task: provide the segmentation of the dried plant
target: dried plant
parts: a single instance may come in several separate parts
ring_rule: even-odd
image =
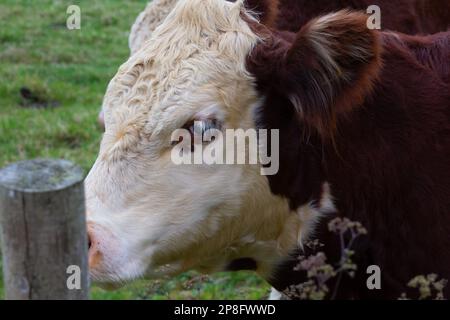
[[[283,292],[287,299],[317,300],[322,300],[328,297],[330,293],[330,289],[328,285],[329,280],[336,277],[336,283],[330,297],[332,300],[336,298],[342,278],[345,274],[353,278],[357,269],[357,265],[352,260],[354,253],[352,247],[356,239],[361,236],[367,234],[367,230],[363,227],[361,223],[352,221],[347,218],[336,218],[328,223],[328,230],[338,236],[340,245],[340,260],[334,265],[328,263],[325,253],[320,250],[324,245],[316,239],[307,242],[305,246],[309,248],[314,253],[308,256],[302,255],[298,256],[298,263],[294,268],[295,271],[306,271],[307,280],[300,284],[290,286]],[[430,299],[437,300],[444,300],[444,290],[448,282],[446,279],[439,279],[438,275],[434,274],[419,275],[410,280],[407,286],[418,290],[418,300]],[[410,300],[404,292],[399,299],[402,300]]]
[[[326,298],[330,291],[327,282],[332,278],[337,277],[335,286],[330,299],[335,299],[342,276],[346,274],[351,277],[354,277],[357,267],[351,259],[355,252],[351,249],[354,242],[359,236],[367,234],[366,229],[358,222],[351,221],[347,218],[336,218],[329,222],[328,226],[328,230],[338,235],[340,243],[341,257],[336,265],[332,265],[326,262],[327,259],[326,254],[320,251],[307,257],[303,256],[298,257],[299,262],[294,268],[295,271],[306,271],[308,280],[300,284],[290,286],[283,292],[288,298],[304,299],[321,300]],[[317,239],[306,243],[306,246],[314,252],[324,246]]]
[[[408,287],[416,289],[420,292],[418,298],[420,300],[445,300],[444,296],[443,291],[446,286],[448,282],[446,279],[439,279],[437,274],[429,274],[427,276],[419,275],[415,277],[408,282]],[[404,292],[399,299],[402,300],[410,300]]]

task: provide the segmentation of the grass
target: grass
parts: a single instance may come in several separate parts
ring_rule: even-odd
[[[138,13],[146,6],[146,0],[130,0],[125,2],[112,0],[85,1],[42,0],[38,1],[4,0],[0,4],[0,167],[19,160],[41,157],[64,158],[76,162],[87,172],[95,160],[101,135],[96,123],[96,117],[108,82],[129,55],[127,40],[130,28]],[[190,272],[169,280],[149,281],[138,281],[116,291],[105,291],[97,287],[92,288],[91,294],[93,299],[259,299],[267,297],[269,287],[263,280],[250,273],[223,273],[205,276]],[[23,107],[20,92],[21,88],[27,88],[42,101],[50,103],[53,107],[36,109]],[[81,7],[81,30],[67,30],[66,25],[66,9],[72,3]],[[2,279],[0,276],[0,298],[4,296]]]

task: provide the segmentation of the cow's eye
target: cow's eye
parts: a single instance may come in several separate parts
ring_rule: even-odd
[[[217,120],[215,119],[208,119],[204,120],[195,120],[189,123],[187,127],[192,136],[197,136],[197,138],[202,137],[201,141],[205,140],[205,134],[206,134],[210,133],[207,131],[214,129],[219,129],[219,125]]]
[[[203,120],[192,120],[186,123],[182,128],[188,130],[190,134],[190,142],[192,150],[194,150],[195,145],[204,144],[210,143],[212,141],[216,138],[214,134],[211,130],[216,129],[220,130],[221,127],[219,122],[215,119],[205,119]],[[177,144],[184,140],[182,136],[176,141],[172,141],[172,146]]]

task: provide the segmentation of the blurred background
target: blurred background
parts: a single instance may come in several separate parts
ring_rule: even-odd
[[[97,123],[97,116],[107,84],[119,67],[129,57],[128,36],[132,23],[147,4],[147,0],[120,1],[114,0],[79,1],[21,0],[0,0],[0,167],[16,161],[38,157],[67,159],[81,165],[87,174],[96,157],[102,132]],[[141,280],[114,291],[104,291],[94,285],[90,296],[94,299],[266,299],[269,293],[269,286],[253,273],[241,272],[216,274],[207,276],[189,272],[172,279],[152,281]],[[66,12],[69,5],[78,5],[81,10],[81,29],[69,30],[65,23],[69,16]],[[0,298],[3,298],[3,283],[0,275]]]

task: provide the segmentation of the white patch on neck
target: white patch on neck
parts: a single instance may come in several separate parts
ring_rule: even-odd
[[[322,193],[321,198],[319,204],[319,211],[323,213],[337,212],[336,206],[335,208],[333,201],[334,200],[331,194],[330,186],[328,182],[325,182],[322,187]]]
[[[286,300],[284,294],[274,288],[271,288],[271,290],[270,294],[268,298],[268,300]]]
[[[322,186],[322,192],[320,200],[317,204],[309,203],[300,207],[296,210],[296,214],[298,215],[301,222],[302,227],[298,233],[298,242],[301,247],[314,233],[315,227],[321,218],[327,214],[338,211],[334,205],[329,183],[325,182]]]

